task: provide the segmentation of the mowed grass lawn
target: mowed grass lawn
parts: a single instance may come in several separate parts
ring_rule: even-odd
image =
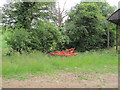
[[[116,49],[112,48],[108,50],[91,51],[82,53],[80,53],[76,56],[63,57],[57,56],[52,56],[38,52],[36,52],[26,55],[28,54],[23,54],[21,55],[16,53],[15,55],[11,56],[9,56],[3,55],[2,66],[2,73],[3,77],[12,77],[28,75],[41,75],[46,74],[50,75],[65,72],[83,72],[107,73],[118,73],[118,56],[115,52],[115,50]]]

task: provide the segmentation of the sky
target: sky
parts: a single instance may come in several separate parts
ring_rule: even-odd
[[[82,0],[67,0],[66,5],[65,3],[65,8],[66,10],[70,10],[70,8],[74,6]],[[112,6],[114,6],[118,7],[118,3],[120,0],[105,0]],[[11,0],[0,0],[0,7],[7,3],[9,1],[13,1]],[[61,8],[63,7],[64,3],[66,0],[56,0],[59,1]]]
[[[65,7],[65,8],[69,10],[70,8],[76,5],[76,4],[81,2],[81,0],[67,0]],[[112,6],[116,6],[118,9],[118,3],[120,0],[104,0],[107,2]],[[60,3],[61,7],[63,7],[64,3],[66,0],[58,0]],[[92,1],[93,1],[94,0],[92,0]]]

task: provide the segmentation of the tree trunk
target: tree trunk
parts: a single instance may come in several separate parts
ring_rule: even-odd
[[[116,27],[116,53],[118,53],[118,24]]]
[[[109,28],[109,24],[108,22],[108,26],[107,35],[107,47],[109,50],[109,43],[110,37]]]

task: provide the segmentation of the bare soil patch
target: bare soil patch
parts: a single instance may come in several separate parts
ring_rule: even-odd
[[[33,78],[22,81],[17,80],[13,79],[7,79],[9,80],[3,79],[2,82],[3,80],[2,85],[2,87],[5,88],[118,88],[118,74],[106,73],[106,74],[90,73],[65,73],[61,74],[52,76],[44,76],[40,77],[42,76],[33,77]]]

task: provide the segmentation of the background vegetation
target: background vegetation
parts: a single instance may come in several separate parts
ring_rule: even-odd
[[[114,48],[115,42],[115,25],[107,21],[107,18],[115,11],[115,7],[110,6],[107,2],[89,3],[80,3],[67,12],[67,19],[63,22],[65,16],[64,10],[62,11],[56,7],[56,3],[46,2],[24,2],[20,1],[22,2],[18,2],[7,4],[2,8],[3,20],[1,27],[2,27],[2,32],[0,32],[2,34],[2,38],[0,41],[2,41],[3,71],[3,76],[10,76],[28,74],[35,74],[39,72],[42,73],[52,73],[58,71],[64,70],[68,72],[73,72],[81,71],[86,72],[90,71],[97,72],[112,72],[117,73],[117,68],[118,58]],[[74,48],[80,54],[75,57],[56,57],[49,56],[49,52],[50,53],[57,50],[69,49],[70,48]]]
[[[49,52],[60,49],[65,49],[74,47],[78,51],[86,51],[94,49],[98,49],[107,48],[108,30],[109,28],[109,45],[110,47],[114,46],[115,38],[115,25],[108,23],[107,18],[115,11],[114,7],[112,7],[107,3],[82,3],[78,4],[74,7],[68,12],[68,18],[62,26],[56,26],[56,25],[53,19],[59,18],[50,12],[55,8],[55,3],[25,2],[20,2],[18,3],[12,3],[7,5],[3,7],[3,25],[4,23],[3,29],[3,33],[6,31],[10,31],[11,33],[9,37],[9,39],[6,39],[7,43],[12,49],[21,53],[24,51],[28,52],[31,50],[36,50],[48,53]],[[50,17],[53,16],[52,18]]]

